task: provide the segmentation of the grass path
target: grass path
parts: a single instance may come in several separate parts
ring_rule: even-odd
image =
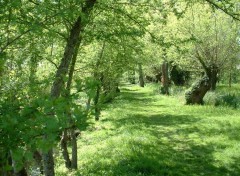
[[[79,141],[79,169],[77,173],[71,173],[72,175],[95,176],[99,176],[103,175],[110,176],[125,176],[148,175],[163,176],[168,175],[179,176],[197,176],[201,175],[208,176],[240,176],[240,111],[227,108],[216,108],[209,106],[185,106],[182,97],[168,97],[155,94],[151,87],[142,88],[136,87],[125,87],[115,101],[107,106],[103,112],[101,121],[93,124],[87,130],[82,133],[82,137]],[[62,175],[66,174],[66,170],[58,168],[58,175]]]

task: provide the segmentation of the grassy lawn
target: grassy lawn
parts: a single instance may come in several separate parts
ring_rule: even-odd
[[[81,137],[78,142],[79,152],[79,171],[69,173],[64,168],[63,161],[59,158],[57,173],[59,175],[108,176],[138,176],[136,175],[161,176],[169,175],[178,176],[197,176],[201,175],[208,176],[240,176],[240,111],[225,107],[201,106],[185,106],[183,96],[166,96],[158,95],[155,89],[151,85],[141,89],[137,86],[126,86],[121,89],[121,93],[112,104],[109,104],[102,113],[101,120],[88,127],[86,131],[83,131]]]

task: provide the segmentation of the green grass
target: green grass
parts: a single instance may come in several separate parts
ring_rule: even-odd
[[[102,113],[101,120],[93,125],[89,126],[87,130],[82,132],[82,135],[78,142],[79,152],[79,168],[77,172],[69,172],[65,169],[62,161],[58,159],[57,175],[110,176],[165,176],[169,175],[176,176],[197,176],[201,175],[208,176],[240,176],[240,110],[236,110],[227,107],[199,106],[185,106],[183,96],[163,96],[157,94],[156,88],[149,86],[145,88],[140,88],[136,86],[126,86],[121,89],[121,93],[111,105],[110,103]]]

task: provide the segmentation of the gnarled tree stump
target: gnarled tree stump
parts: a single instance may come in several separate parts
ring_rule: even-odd
[[[211,87],[211,86],[209,78],[206,76],[205,76],[198,81],[192,86],[191,90],[187,91],[185,94],[186,103],[187,105],[194,104],[202,104],[204,103],[203,100],[204,97],[208,90],[209,91]]]

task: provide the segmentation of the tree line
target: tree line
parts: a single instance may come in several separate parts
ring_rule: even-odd
[[[137,71],[139,75],[140,86],[144,86],[144,78],[148,73],[153,75],[161,74],[160,80],[163,84],[163,92],[168,94],[169,78],[169,65],[173,65],[171,74],[180,74],[181,70],[203,76],[196,86],[185,96],[188,104],[202,103],[202,98],[208,90],[215,89],[219,74],[227,74],[231,83],[237,70],[239,47],[239,2],[233,0],[225,2],[212,0],[186,1],[182,2],[174,1],[127,1],[67,0],[59,1],[21,0],[9,1],[0,1],[0,100],[0,174],[5,175],[28,175],[34,165],[46,176],[55,176],[54,150],[59,142],[66,169],[78,169],[77,154],[77,137],[86,127],[92,117],[99,121],[102,105],[111,101],[119,91],[119,85],[123,75],[130,77]],[[71,145],[71,157],[68,150]]]

